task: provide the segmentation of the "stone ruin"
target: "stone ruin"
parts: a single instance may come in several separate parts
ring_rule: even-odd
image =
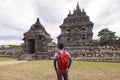
[[[71,55],[73,59],[77,60],[94,61],[102,61],[119,62],[120,60],[120,50],[116,51],[114,49],[113,51],[111,47],[107,48],[99,47],[94,45],[94,42],[92,38],[93,34],[92,29],[94,24],[90,21],[89,17],[84,10],[83,8],[82,11],[77,2],[77,4],[76,8],[73,12],[73,15],[69,10],[69,12],[68,16],[64,19],[63,23],[60,27],[61,30],[61,34],[57,37],[58,39],[58,43],[62,43],[61,42],[65,44],[65,50],[66,48]],[[24,49],[24,54],[20,54],[22,55],[18,58],[21,59],[50,59],[50,57],[54,55],[54,54],[57,49],[56,48],[56,44],[50,42],[52,41],[52,40],[50,36],[45,30],[45,29],[42,25],[39,20],[39,18],[37,18],[37,20],[35,24],[33,24],[28,32],[24,33],[24,39],[23,37],[24,42],[23,51]]]
[[[0,57],[19,57],[19,54],[24,53],[22,47],[21,46],[17,46],[13,48],[9,47],[4,47],[0,48]]]
[[[75,10],[74,8],[73,15],[69,10],[69,13],[65,19],[64,20],[62,25],[60,25],[61,33],[58,37],[58,43],[64,43],[65,45],[65,47],[72,56],[74,59],[79,60],[96,61],[116,61],[116,62],[120,61],[120,51],[112,51],[111,52],[112,48],[102,48],[94,45],[93,39],[92,38],[93,34],[92,30],[93,28],[93,24],[90,20],[89,17],[84,10],[84,9],[81,10],[80,6],[79,8],[79,4],[78,2]],[[118,46],[119,45],[119,41],[117,41]]]
[[[48,46],[47,48],[48,42],[49,44],[52,40],[50,36],[46,31],[42,24],[40,23],[39,18],[37,18],[36,23],[32,25],[29,31],[25,33],[24,34],[24,39],[23,37],[24,43],[24,47],[23,45],[24,49],[23,47],[24,50],[24,54],[20,54],[22,55],[18,58],[21,59],[48,59],[49,58],[48,54],[49,56],[48,50]]]
[[[62,43],[61,42],[65,44],[65,48],[70,52],[74,52],[72,51],[76,50],[89,49],[87,50],[91,49],[95,48],[91,45],[93,45],[93,41],[92,38],[93,34],[92,30],[93,28],[93,24],[90,20],[88,15],[86,15],[86,13],[83,8],[81,11],[81,7],[80,9],[78,2],[76,8],[73,12],[73,15],[69,10],[69,12],[68,16],[64,19],[63,23],[60,27],[61,31],[61,33],[58,37],[58,43]]]
[[[117,49],[113,48],[113,46],[102,46],[104,47],[99,46],[95,46],[92,38],[93,34],[92,30],[93,28],[93,24],[90,20],[89,17],[84,10],[83,8],[82,11],[77,2],[77,4],[76,8],[73,12],[73,15],[70,11],[68,15],[64,20],[63,23],[60,27],[61,31],[61,33],[58,37],[58,43],[62,43],[61,42],[65,44],[65,47],[71,55],[74,60],[92,61],[101,61],[120,62],[120,39],[118,39],[115,43],[115,45],[119,48]],[[31,26],[30,30],[27,31],[29,32],[24,33],[24,39],[23,37],[24,43],[22,46],[22,50],[21,47],[19,49],[15,48],[17,49],[1,50],[0,51],[0,55],[2,52],[2,55],[8,54],[8,51],[10,54],[8,55],[13,55],[11,51],[15,51],[13,52],[18,53],[17,55],[19,60],[24,59],[30,60],[35,59],[51,59],[51,55],[52,57],[57,49],[57,45],[53,42],[51,42],[52,40],[50,36],[46,31],[43,25],[40,23],[39,18],[37,18],[36,23]]]

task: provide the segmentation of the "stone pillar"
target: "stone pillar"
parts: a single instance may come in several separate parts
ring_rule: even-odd
[[[27,38],[25,46],[26,48],[26,52],[28,52],[28,40]]]
[[[39,40],[37,38],[35,41],[35,52],[39,52]]]

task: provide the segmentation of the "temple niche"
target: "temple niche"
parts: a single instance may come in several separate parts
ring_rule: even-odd
[[[23,55],[28,54],[25,56],[31,55],[31,58],[36,59],[43,59],[43,58],[48,56],[48,52],[47,49],[48,51],[47,44],[51,42],[52,40],[50,36],[46,31],[42,24],[40,23],[39,18],[37,18],[36,23],[31,26],[30,30],[27,31],[29,32],[24,33],[24,39],[23,37],[24,43],[24,50],[25,54]]]
[[[60,27],[61,31],[61,33],[58,37],[58,43],[63,43],[65,44],[65,48],[70,52],[70,51],[81,50],[86,49],[90,49],[91,46],[93,42],[92,41],[93,31],[92,33],[93,25],[94,25],[90,20],[88,15],[86,15],[86,13],[83,8],[82,11],[80,7],[79,8],[79,4],[78,2],[75,10],[74,8],[73,15],[69,10],[69,13],[65,19],[64,19],[63,23]]]

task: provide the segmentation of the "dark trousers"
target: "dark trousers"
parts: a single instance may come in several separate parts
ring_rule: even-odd
[[[60,70],[56,72],[57,74],[57,80],[62,80],[62,76],[64,79],[64,80],[68,80],[68,71],[66,70]]]

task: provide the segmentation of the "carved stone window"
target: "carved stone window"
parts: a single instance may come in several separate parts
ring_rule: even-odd
[[[85,35],[82,35],[81,37],[84,41],[85,39]]]
[[[70,41],[70,38],[67,38],[67,41]]]
[[[70,32],[70,29],[68,27],[67,31]]]
[[[82,37],[83,40],[85,40],[85,37]]]
[[[82,28],[83,31],[85,31],[85,28]]]

